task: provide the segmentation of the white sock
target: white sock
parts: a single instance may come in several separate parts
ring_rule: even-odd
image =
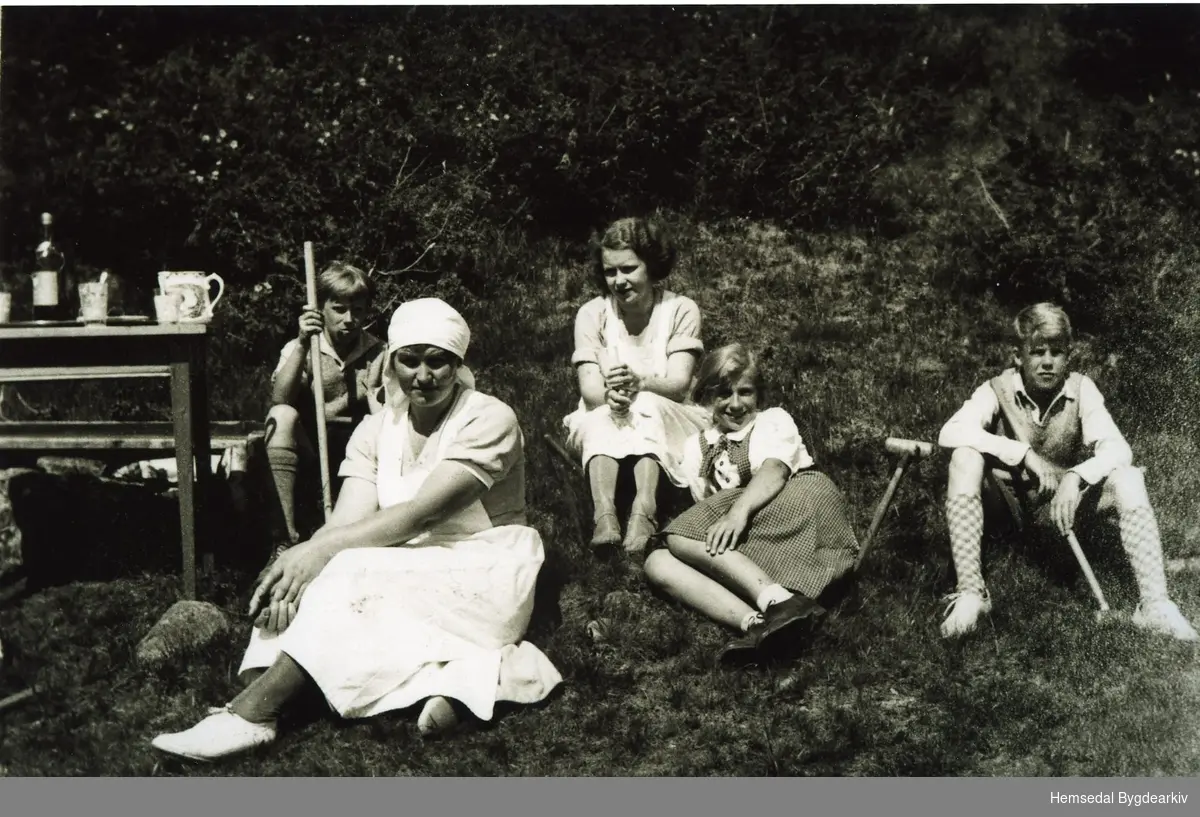
[[[758,595],[756,599],[756,605],[760,611],[765,613],[770,605],[780,603],[793,597],[793,594],[781,585],[776,583],[769,586],[762,590]]]
[[[763,623],[764,619],[760,612],[751,612],[746,614],[742,620],[740,627],[743,632],[748,632],[751,626]]]

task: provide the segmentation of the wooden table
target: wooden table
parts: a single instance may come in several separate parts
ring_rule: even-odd
[[[111,324],[88,326],[77,324],[0,324],[0,383],[132,377],[167,377],[170,381],[175,453],[178,470],[179,500],[183,562],[183,596],[188,599],[196,598],[196,544],[203,525],[203,515],[211,478],[210,446],[206,375],[207,324],[118,323],[115,318]]]

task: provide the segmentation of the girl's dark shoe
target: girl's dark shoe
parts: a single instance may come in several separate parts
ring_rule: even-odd
[[[751,663],[760,658],[759,649],[765,628],[765,624],[753,624],[744,634],[726,643],[717,653],[717,663],[732,666],[741,666]]]
[[[813,625],[827,611],[813,599],[800,595],[795,595],[788,600],[770,606],[765,614],[763,623],[752,625],[745,634],[728,642],[717,654],[718,663],[729,665],[745,665],[765,658],[768,650],[783,645],[788,639],[796,636],[800,630]]]
[[[786,601],[769,606],[764,616],[763,629],[759,643],[759,649],[766,649],[775,644],[784,642],[795,635],[799,629],[815,624],[818,619],[826,613],[825,609],[814,600],[802,595],[795,595]]]

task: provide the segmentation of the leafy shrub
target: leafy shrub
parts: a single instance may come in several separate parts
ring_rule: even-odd
[[[533,281],[529,249],[547,237],[579,247],[587,233],[614,215],[663,209],[710,222],[734,217],[770,220],[791,234],[856,231],[921,236],[929,252],[911,274],[973,297],[988,291],[1013,304],[1048,296],[1065,302],[1089,332],[1109,324],[1123,302],[1195,245],[1200,138],[1200,76],[1195,9],[1143,9],[1135,15],[1105,7],[952,8],[758,7],[229,9],[7,9],[4,25],[0,210],[7,228],[0,263],[20,272],[36,239],[37,211],[53,210],[74,259],[115,270],[147,289],[158,268],[214,269],[231,284],[217,351],[223,360],[266,367],[291,327],[302,290],[302,241],[316,243],[319,265],[336,257],[352,259],[380,275],[380,314],[401,298],[447,286],[482,296],[498,285]],[[1144,337],[1178,337],[1178,324],[1164,316]]]

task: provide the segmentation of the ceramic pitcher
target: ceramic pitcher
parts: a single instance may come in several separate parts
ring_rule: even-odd
[[[164,295],[179,292],[179,322],[206,322],[212,319],[214,308],[223,294],[225,285],[222,278],[215,273],[208,273],[197,271],[163,271],[158,273],[159,288]],[[216,296],[212,296],[212,283],[217,285]]]

